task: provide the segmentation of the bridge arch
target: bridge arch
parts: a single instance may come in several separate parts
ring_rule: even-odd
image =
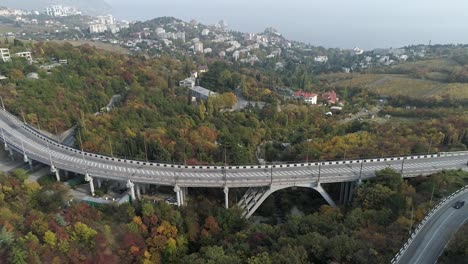
[[[319,193],[330,206],[337,206],[333,200],[327,192],[323,188],[320,184],[314,183],[307,184],[283,185],[277,185],[265,187],[261,187],[249,188],[237,205],[242,208],[244,212],[243,215],[246,218],[250,218],[253,214],[270,195],[277,191],[289,188],[297,187],[314,189]]]

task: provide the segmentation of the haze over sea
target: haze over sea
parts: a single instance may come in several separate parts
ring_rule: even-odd
[[[290,0],[286,1],[270,0],[169,0],[106,0],[113,8],[113,13],[118,19],[145,20],[163,16],[173,16],[187,21],[195,19],[204,24],[213,24],[222,19],[228,22],[230,29],[246,32],[261,32],[267,27],[271,26],[277,29],[289,39],[296,40],[318,46],[348,48],[359,47],[367,49],[405,46],[411,44],[428,44],[430,40],[434,44],[457,43],[468,43],[468,17],[466,13],[468,9],[468,1],[462,0],[410,0],[356,0],[352,1],[344,0]]]

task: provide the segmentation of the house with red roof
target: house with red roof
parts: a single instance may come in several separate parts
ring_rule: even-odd
[[[336,104],[338,102],[339,98],[338,98],[336,93],[333,89],[332,91],[326,92],[322,94],[322,99],[329,103],[330,104]]]
[[[293,94],[293,97],[297,99],[301,99],[305,102],[309,104],[317,104],[317,94],[313,93],[310,93],[302,91],[298,91]]]

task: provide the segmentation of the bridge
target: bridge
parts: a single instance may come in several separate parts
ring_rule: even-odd
[[[173,186],[177,197],[177,202],[179,206],[184,204],[188,188],[200,187],[223,188],[225,196],[225,207],[229,208],[229,188],[249,188],[238,204],[244,211],[244,217],[249,218],[268,196],[274,192],[285,188],[296,187],[312,188],[319,192],[331,206],[334,202],[321,185],[325,183],[342,183],[342,199],[347,200],[352,194],[353,184],[375,176],[375,172],[387,168],[391,168],[402,173],[403,177],[412,177],[420,175],[429,175],[441,170],[456,169],[467,170],[468,152],[458,152],[384,158],[299,163],[291,164],[266,165],[218,166],[193,166],[169,164],[125,159],[86,152],[61,144],[44,135],[34,128],[24,123],[4,109],[0,109],[0,139],[4,144],[5,150],[9,151],[11,156],[15,152],[20,153],[26,162],[36,161],[50,166],[52,172],[56,174],[57,181],[61,181],[59,171],[71,172],[85,176],[85,180],[90,183],[90,191],[94,196],[95,182],[99,187],[103,179],[125,182],[133,199],[139,197],[147,188],[149,184],[156,185]]]

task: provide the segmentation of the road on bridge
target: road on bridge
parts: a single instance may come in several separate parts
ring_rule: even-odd
[[[455,197],[438,211],[425,225],[418,234],[400,259],[398,263],[405,264],[431,264],[436,262],[438,258],[442,253],[445,247],[451,238],[456,232],[468,219],[468,206],[466,205],[458,209],[452,207],[456,201],[461,200],[468,202],[468,192]]]
[[[34,160],[47,165],[52,165],[57,169],[73,172],[98,178],[124,181],[131,180],[132,182],[184,187],[227,187],[232,188],[247,187],[282,186],[293,186],[315,182],[330,183],[364,180],[375,176],[375,171],[390,168],[403,172],[404,177],[412,177],[420,175],[429,175],[441,170],[458,169],[467,170],[468,152],[462,152],[404,157],[383,158],[360,160],[334,161],[290,164],[269,165],[222,166],[192,166],[156,163],[145,161],[133,161],[90,153],[80,151],[52,141],[24,124],[6,111],[0,111],[0,140],[7,142],[7,147],[25,155],[25,160]]]

